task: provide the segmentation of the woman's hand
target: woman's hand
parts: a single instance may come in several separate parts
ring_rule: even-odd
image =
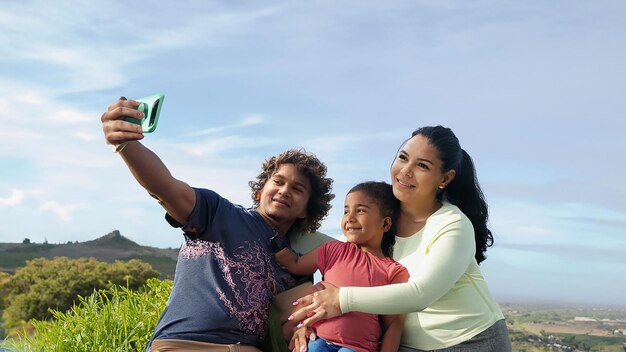
[[[291,320],[300,321],[297,327],[310,327],[316,322],[320,320],[336,317],[342,314],[340,307],[339,296],[339,289],[335,286],[326,282],[321,282],[315,285],[323,287],[323,289],[316,292],[300,298],[293,305],[301,307],[292,314],[287,320]]]
[[[141,103],[121,97],[120,99],[108,106],[107,111],[101,115],[101,119],[103,131],[107,143],[116,146],[129,141],[138,140],[143,139],[143,134],[142,127],[137,124],[123,120],[122,117],[129,117],[139,119],[144,118],[144,113],[136,109]]]

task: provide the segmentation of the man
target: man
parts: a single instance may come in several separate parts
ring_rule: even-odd
[[[326,167],[314,155],[292,149],[266,160],[256,180],[249,183],[255,208],[247,209],[230,202],[211,190],[194,188],[172,176],[159,157],[138,141],[144,137],[140,126],[126,121],[121,117],[143,118],[143,112],[136,110],[140,103],[122,98],[108,107],[101,119],[105,139],[116,148],[135,178],[166,210],[166,219],[172,226],[182,227],[185,237],[179,254],[172,293],[147,349],[151,351],[259,351],[255,346],[264,338],[267,330],[268,313],[273,296],[295,285],[296,280],[275,262],[274,253],[288,245],[291,234],[315,231],[330,209],[332,179],[326,177]]]

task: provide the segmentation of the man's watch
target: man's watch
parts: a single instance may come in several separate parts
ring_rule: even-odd
[[[270,249],[272,253],[276,253],[289,246],[289,241],[287,237],[287,236],[281,234],[277,231],[275,229],[273,235],[270,239],[270,244],[269,242]]]

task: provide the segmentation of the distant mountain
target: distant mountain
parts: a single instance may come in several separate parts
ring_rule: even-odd
[[[163,249],[152,247],[142,246],[121,235],[119,231],[116,230],[95,240],[62,244],[36,243],[0,243],[0,271],[13,273],[18,268],[26,265],[27,260],[43,257],[50,259],[60,256],[72,258],[91,257],[104,262],[112,262],[119,260],[139,259],[152,265],[154,269],[160,272],[163,278],[172,278],[174,273],[178,253],[178,249]]]
[[[84,245],[105,247],[122,249],[137,248],[142,247],[136,243],[121,235],[119,231],[115,230],[108,234],[94,240],[83,242]]]

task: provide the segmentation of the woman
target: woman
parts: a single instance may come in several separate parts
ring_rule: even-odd
[[[321,319],[327,319],[347,312],[356,311],[374,314],[406,314],[406,318],[400,351],[510,351],[511,347],[503,315],[497,303],[492,297],[478,266],[485,258],[486,249],[493,244],[493,237],[487,226],[487,206],[477,181],[472,160],[460,146],[458,139],[448,127],[421,127],[402,145],[391,167],[393,193],[401,201],[401,210],[398,222],[398,231],[393,257],[408,269],[411,277],[407,283],[376,287],[336,287],[324,282],[325,289],[299,299],[300,308],[289,318],[308,326]],[[298,349],[306,344],[296,336],[295,347]]]

